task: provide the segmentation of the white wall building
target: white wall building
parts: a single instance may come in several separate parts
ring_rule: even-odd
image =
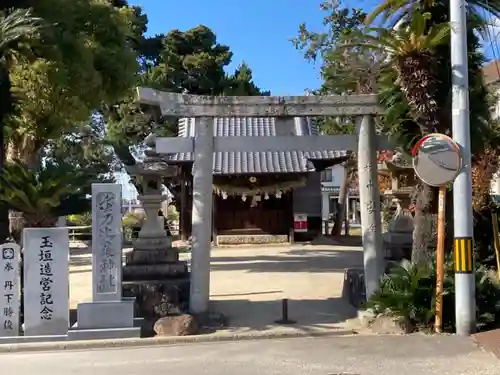
[[[340,193],[340,189],[344,175],[344,167],[341,165],[335,165],[335,166],[328,168],[321,172],[321,183],[322,205],[322,219],[325,221],[333,218],[336,212],[336,203]],[[360,224],[359,195],[358,189],[354,188],[350,188],[348,192],[346,212],[346,216],[351,224]]]

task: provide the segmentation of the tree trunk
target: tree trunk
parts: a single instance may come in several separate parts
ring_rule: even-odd
[[[28,150],[34,150],[33,145],[35,143],[25,143],[22,148],[17,144],[11,141],[4,150],[5,161],[10,161],[17,160],[23,163],[31,169],[37,169],[41,167],[40,152],[31,152]],[[21,241],[23,229],[31,227],[51,227],[55,225],[50,224],[51,220],[50,218],[47,225],[43,224],[45,219],[36,219],[32,218],[28,219],[24,213],[11,210],[7,210],[8,223],[10,235],[18,242]]]
[[[339,196],[337,202],[337,213],[335,217],[335,221],[331,233],[332,236],[341,236],[342,226],[343,222],[345,222],[345,215],[347,200],[349,183],[348,178],[349,174],[348,171],[347,166],[344,166],[344,174],[342,182],[340,188]],[[346,235],[348,229],[346,225]]]
[[[26,213],[23,215],[24,219],[24,228],[54,227],[57,225],[58,217],[51,217],[43,215],[33,214],[26,214]]]
[[[33,170],[39,170],[41,167],[41,159],[40,150],[36,151],[29,151],[21,153],[20,153],[19,157],[19,161],[23,163],[29,168]]]
[[[30,140],[24,140],[22,144],[19,144],[12,142],[7,146],[6,153],[6,160],[9,161],[16,160],[22,163],[32,170],[38,170],[41,166],[41,150],[37,148],[35,142]]]
[[[397,65],[398,73],[398,79],[401,90],[408,102],[411,116],[418,125],[422,136],[441,130],[442,126],[442,119],[440,118],[439,95],[438,84],[439,80],[436,74],[437,61],[431,54],[420,51],[403,54],[400,58]],[[432,206],[435,189],[423,183],[419,183],[416,196],[412,254],[412,262],[421,265],[428,264],[432,258],[429,247],[429,229],[432,219]]]
[[[433,197],[433,188],[428,185],[420,182],[417,187],[415,207],[414,227],[413,236],[413,242],[411,259],[414,264],[423,265],[427,265],[432,259],[432,252],[429,248],[429,229],[431,217],[431,209]]]

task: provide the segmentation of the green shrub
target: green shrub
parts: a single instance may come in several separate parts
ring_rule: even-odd
[[[87,226],[92,225],[92,216],[91,212],[86,212],[81,214],[69,215],[67,218],[68,225],[77,226]]]
[[[136,227],[141,227],[145,219],[145,215],[143,213],[129,212],[127,213],[126,213],[122,220],[122,225],[125,227],[135,228]]]
[[[376,314],[385,313],[408,320],[416,329],[423,330],[430,329],[434,326],[435,303],[436,271],[434,263],[428,267],[419,267],[406,261],[391,269],[390,273],[384,276],[379,289],[367,302],[365,306],[374,310]],[[479,266],[476,270],[476,298],[477,330],[480,331],[500,327],[500,284],[495,273],[483,266]],[[453,261],[447,260],[445,267],[445,273],[443,303],[443,330],[453,332],[455,328],[455,299]]]
[[[166,217],[169,223],[179,221],[179,214],[174,205],[169,205],[167,211],[167,215]]]

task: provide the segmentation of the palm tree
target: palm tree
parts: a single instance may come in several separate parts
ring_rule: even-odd
[[[420,129],[421,135],[429,134],[438,130],[440,126],[440,110],[437,97],[439,86],[439,78],[436,74],[438,63],[434,53],[437,47],[447,42],[450,30],[448,24],[442,24],[427,28],[427,20],[431,17],[430,13],[415,12],[412,16],[412,21],[408,26],[396,29],[384,28],[368,28],[368,33],[361,35],[361,41],[356,45],[373,50],[384,50],[387,54],[386,71],[390,71],[394,67],[396,74],[396,81],[392,83],[400,88],[408,105],[412,119],[417,123]]]
[[[370,27],[359,38],[358,46],[371,50],[381,50],[385,52],[387,57],[379,78],[382,87],[399,87],[400,96],[399,100],[405,103],[403,107],[408,110],[411,122],[418,127],[420,136],[439,131],[444,132],[441,114],[439,85],[440,81],[438,65],[435,53],[436,49],[448,42],[449,26],[445,23],[429,27],[428,21],[431,17],[431,13],[415,11],[412,15],[411,21],[399,28],[384,28]],[[422,264],[428,260],[427,241],[425,237],[425,216],[430,213],[433,194],[433,189],[423,183],[420,187],[415,204],[415,228],[412,261]],[[388,111],[388,115],[399,108],[396,107]],[[391,85],[385,85],[384,81],[391,81]]]
[[[2,176],[5,159],[5,141],[4,137],[5,129],[5,122],[12,109],[13,101],[8,65],[9,57],[14,53],[22,51],[22,43],[34,35],[40,28],[42,24],[41,19],[32,16],[30,10],[18,9],[6,15],[0,13],[0,111],[0,176]],[[9,236],[9,226],[8,209],[0,201],[0,244]]]
[[[3,174],[0,178],[0,182],[5,188],[0,193],[0,200],[4,201],[9,208],[22,213],[27,227],[49,227],[54,226],[59,216],[66,216],[72,214],[79,214],[90,211],[90,200],[86,197],[90,194],[91,178],[88,174],[81,170],[68,165],[63,165],[47,163],[40,169],[32,170],[24,164],[18,161],[5,162]]]
[[[428,11],[434,8],[446,5],[437,0],[385,0],[369,14],[367,16],[365,20],[365,24],[372,24],[377,19],[391,27],[396,26],[404,20],[409,20],[413,17],[413,13],[417,11],[424,12]],[[500,0],[487,1],[481,0],[472,0],[467,2],[467,10],[469,15],[469,19],[476,22],[480,29],[484,28],[485,24],[483,21],[484,17],[479,10],[486,11],[496,18],[500,18]]]

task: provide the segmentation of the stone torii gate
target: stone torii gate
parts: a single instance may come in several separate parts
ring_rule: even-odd
[[[325,96],[241,97],[202,96],[162,92],[148,88],[137,88],[137,99],[139,103],[159,107],[163,116],[186,117],[195,118],[195,138],[156,138],[156,153],[161,154],[192,152],[194,156],[193,179],[191,287],[190,298],[190,308],[193,313],[207,312],[209,299],[212,206],[213,153],[218,151],[227,152],[250,151],[256,152],[269,151],[303,151],[320,149],[333,150],[352,150],[358,153],[359,182],[365,279],[367,296],[371,295],[378,287],[378,283],[384,269],[384,254],[382,242],[380,199],[377,174],[376,150],[387,148],[387,142],[375,133],[373,116],[381,113],[376,95]],[[246,136],[214,137],[214,117],[310,117],[312,116],[360,116],[358,136],[346,135],[303,137],[288,136],[258,137],[254,143]]]

